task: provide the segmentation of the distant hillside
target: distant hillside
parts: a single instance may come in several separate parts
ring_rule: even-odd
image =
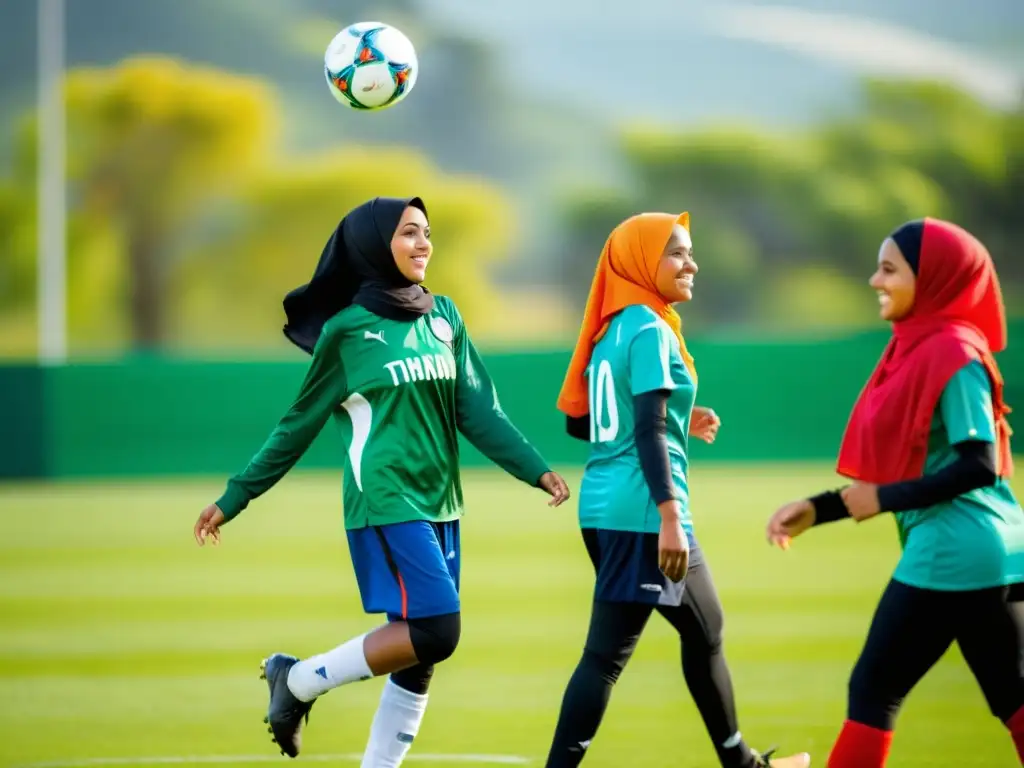
[[[487,3],[464,0],[416,0],[420,8],[439,11],[459,29],[490,41],[498,53],[502,76],[524,92],[559,98],[616,119],[630,113],[643,118],[675,122],[739,117],[782,124],[807,121],[824,107],[841,108],[848,105],[859,72],[853,66],[777,45],[724,36],[727,19],[772,10],[815,12],[827,20],[827,14],[841,14],[882,27],[893,25],[918,37],[935,36],[943,49],[936,58],[948,66],[953,55],[982,59],[1016,72],[1018,83],[1024,82],[1024,3],[1019,0],[791,0],[775,4],[762,2],[740,3],[699,0],[629,0],[629,14],[596,13],[591,0],[518,0],[514,3]],[[891,45],[887,38],[861,41],[861,48],[876,49],[880,63],[900,57],[913,59],[916,51]],[[843,44],[855,47],[856,39]]]

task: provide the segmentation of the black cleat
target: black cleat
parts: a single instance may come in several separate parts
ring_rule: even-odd
[[[280,747],[282,756],[298,757],[301,747],[301,730],[304,719],[308,724],[309,712],[314,702],[302,702],[293,695],[287,685],[288,671],[299,660],[293,656],[277,653],[263,660],[260,666],[260,678],[267,681],[270,696],[268,710],[264,722],[268,724],[268,732],[272,734],[272,741]]]

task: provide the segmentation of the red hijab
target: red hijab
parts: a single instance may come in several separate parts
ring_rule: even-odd
[[[972,361],[981,360],[992,383],[993,410],[996,428],[997,473],[1008,478],[1013,469],[1009,438],[1012,432],[1005,418],[1009,410],[1003,400],[1003,380],[992,354],[1005,350],[1007,343],[1005,310],[998,280],[989,252],[975,237],[953,223],[925,218],[921,240],[914,307],[907,317],[893,324],[893,336],[852,411],[840,451],[837,470],[840,475],[869,483],[884,484],[921,477],[925,465],[933,416],[946,385],[957,372]]]

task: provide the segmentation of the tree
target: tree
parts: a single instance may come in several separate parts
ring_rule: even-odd
[[[448,176],[415,151],[348,147],[342,152],[296,158],[281,154],[276,141],[277,101],[261,81],[163,59],[127,60],[112,69],[73,70],[67,81],[69,210],[68,229],[68,310],[70,343],[108,352],[124,348],[153,349],[172,342],[186,346],[267,345],[280,334],[282,292],[307,280],[330,232],[347,209],[376,194],[422,194],[429,207],[437,249],[429,284],[435,291],[451,294],[477,329],[485,333],[491,317],[500,322],[486,270],[507,253],[512,226],[510,206],[498,190],[479,179]],[[36,125],[31,115],[20,130],[11,179],[0,179],[0,241],[5,257],[0,272],[5,327],[14,328],[11,310],[30,307],[35,281],[35,191]],[[5,339],[4,349],[28,348]]]
[[[89,69],[73,71],[67,81],[69,192],[79,215],[105,222],[123,245],[133,341],[137,348],[156,347],[163,341],[167,271],[191,219],[216,194],[246,171],[266,145],[273,111],[271,96],[259,82],[200,67],[187,67],[170,59],[134,59],[108,70]]]
[[[949,87],[925,83],[865,82],[862,112],[790,135],[773,135],[750,128],[716,127],[693,132],[633,129],[623,134],[620,147],[635,180],[629,195],[577,194],[568,201],[569,242],[581,245],[569,253],[567,285],[579,302],[588,286],[578,278],[582,269],[591,273],[599,244],[615,224],[628,214],[643,210],[690,210],[700,273],[700,293],[686,317],[715,324],[755,323],[803,327],[871,321],[871,295],[863,286],[883,237],[903,221],[926,216],[947,217],[964,225],[990,246],[1010,297],[1024,284],[1024,264],[1013,255],[1024,225],[1020,203],[1024,180],[1024,131],[1022,114],[993,111]]]

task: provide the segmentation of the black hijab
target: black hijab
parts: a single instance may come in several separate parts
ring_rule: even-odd
[[[283,330],[287,338],[306,352],[311,354],[326,321],[351,304],[357,304],[382,317],[394,320],[413,320],[432,311],[435,299],[427,290],[403,277],[395,262],[390,243],[404,210],[411,205],[428,214],[421,198],[399,198],[377,197],[352,210],[343,218],[325,246],[311,281],[287,294],[283,302],[287,320]]]
[[[896,244],[916,276],[918,274],[924,227],[924,222],[920,219],[903,224],[889,236]]]

